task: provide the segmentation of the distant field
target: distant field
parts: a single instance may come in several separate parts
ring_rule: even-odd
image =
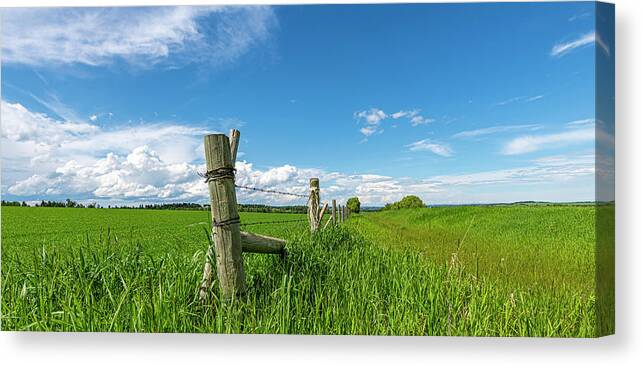
[[[181,255],[191,255],[207,246],[207,238],[206,229],[209,229],[209,211],[170,210],[108,209],[92,209],[25,207],[2,207],[2,244],[3,256],[30,254],[31,250],[41,248],[64,251],[90,244],[109,241],[126,245],[139,244],[147,253],[160,255],[169,253]],[[247,230],[283,238],[294,231],[299,231],[308,224],[304,222],[275,225],[260,225],[248,227]],[[243,222],[254,222],[278,220],[296,220],[306,218],[304,214],[274,213],[239,213]]]
[[[247,230],[288,239],[288,256],[283,259],[273,255],[244,254],[248,293],[240,302],[227,303],[215,298],[204,306],[198,302],[198,288],[207,241],[208,213],[201,211],[172,211],[2,207],[2,330],[12,330],[260,333],[528,336],[593,337],[596,332],[595,315],[594,208],[590,206],[507,206],[503,207],[444,207],[353,215],[346,225],[310,236],[306,223],[248,226]],[[241,213],[242,222],[301,219],[305,216],[293,214]]]
[[[421,251],[435,264],[446,265],[456,262],[473,275],[479,275],[520,287],[569,287],[584,293],[593,293],[595,284],[595,208],[591,206],[537,206],[515,205],[511,206],[457,207],[439,207],[415,210],[390,211],[363,215],[353,222],[362,234],[369,239],[395,247],[411,248]]]

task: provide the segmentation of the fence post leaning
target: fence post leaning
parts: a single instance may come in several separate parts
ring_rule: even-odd
[[[308,205],[308,216],[310,227],[311,232],[317,232],[319,224],[318,216],[320,196],[319,182],[319,178],[311,178],[309,181],[310,193]]]
[[[206,175],[210,197],[212,221],[212,240],[215,246],[217,272],[222,296],[228,299],[234,295],[242,295],[245,291],[245,275],[243,266],[241,236],[234,178],[234,164],[232,160],[232,153],[228,137],[223,134],[211,134],[206,136],[204,141],[206,165],[207,171]]]

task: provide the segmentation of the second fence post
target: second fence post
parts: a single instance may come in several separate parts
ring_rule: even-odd
[[[337,209],[336,199],[333,199],[332,202],[332,220],[334,225],[336,226],[337,224],[337,216],[338,218]]]
[[[207,171],[206,175],[210,197],[212,221],[212,240],[215,246],[216,266],[222,297],[229,298],[235,295],[242,295],[245,291],[245,278],[242,255],[242,249],[240,231],[240,219],[238,213],[234,177],[234,166],[231,156],[230,142],[227,136],[223,134],[211,134],[206,136],[204,141],[206,165]]]
[[[319,185],[319,178],[311,178],[309,181],[310,193],[308,205],[308,216],[310,224],[310,228],[311,232],[317,232],[319,225],[318,214],[320,198]]]

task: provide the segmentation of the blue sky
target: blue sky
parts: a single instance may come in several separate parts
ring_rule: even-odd
[[[2,9],[2,199],[28,200],[72,198],[120,205],[145,201],[207,201],[207,189],[195,173],[203,170],[202,134],[238,128],[242,132],[237,178],[238,183],[305,193],[308,177],[319,176],[325,198],[359,196],[365,205],[381,205],[414,193],[430,203],[470,203],[533,200],[568,201],[595,200],[595,124],[614,122],[595,119],[595,58],[613,62],[613,35],[596,32],[595,3],[550,3],[280,6],[274,7],[225,7]],[[305,203],[294,199],[239,191],[239,201],[277,204]]]

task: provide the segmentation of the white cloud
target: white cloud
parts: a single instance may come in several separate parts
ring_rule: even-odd
[[[554,57],[560,57],[567,54],[572,51],[579,48],[590,45],[594,44],[596,37],[596,33],[593,31],[583,35],[578,38],[568,42],[558,43],[554,45],[549,54]]]
[[[502,153],[506,155],[514,155],[523,154],[536,151],[547,148],[557,148],[579,143],[595,141],[595,128],[583,128],[560,133],[534,136],[522,136],[514,139],[504,146]]]
[[[591,118],[586,118],[588,119],[583,119],[570,122],[569,122],[565,125],[569,128],[583,128],[591,126],[595,126],[596,122],[595,119]]]
[[[191,162],[202,157],[202,135],[210,132],[204,129],[169,123],[153,123],[142,125],[127,125],[105,129],[87,122],[78,122],[55,119],[45,114],[31,111],[18,103],[12,103],[2,100],[0,111],[2,115],[1,138],[3,170],[3,182],[18,179],[34,173],[39,175],[53,173],[60,165],[72,160],[85,164],[90,164],[109,153],[127,154],[136,146],[148,145],[167,163]]]
[[[91,115],[89,118],[90,121],[95,122],[98,118],[98,116],[94,114],[95,115]]]
[[[532,165],[518,168],[495,170],[487,171],[469,174],[438,176],[433,177],[427,180],[439,186],[444,185],[490,185],[507,184],[530,183],[553,182],[566,181],[577,177],[593,175],[595,171],[595,155],[589,155],[571,156],[561,155],[532,160]]]
[[[590,17],[593,14],[590,12],[581,12],[583,13],[576,14],[570,17],[569,17],[568,21],[571,22],[575,21],[576,20]]]
[[[500,133],[513,132],[527,130],[535,131],[541,128],[541,126],[534,124],[528,124],[524,125],[514,125],[496,126],[465,131],[459,132],[453,135],[453,138],[474,138],[492,134]]]
[[[595,37],[595,41],[598,46],[602,49],[607,56],[610,56],[610,49],[608,45],[602,38],[599,33],[596,33]]]
[[[367,126],[361,128],[360,131],[364,136],[368,137],[374,134],[379,130],[377,126]]]
[[[194,194],[190,194],[196,174],[196,166],[185,163],[169,164],[162,161],[158,155],[147,146],[140,146],[133,149],[131,153],[124,157],[111,153],[93,163],[85,164],[72,160],[57,168],[55,172],[46,176],[35,174],[24,180],[17,182],[8,188],[9,193],[17,195],[88,195],[98,198],[116,198],[120,199],[141,198],[191,198]],[[197,193],[204,189],[196,189]]]
[[[407,111],[402,110],[395,113],[391,114],[391,117],[394,119],[398,119],[404,117],[411,118],[416,116],[419,114],[420,110],[416,109],[415,110],[411,110]]]
[[[380,127],[381,122],[389,117],[383,110],[376,108],[372,108],[369,110],[359,111],[354,113],[354,118],[365,125],[364,127],[360,128],[360,132],[366,137],[372,136],[377,133],[382,133],[384,129]]]
[[[435,120],[420,115],[420,109],[406,110],[401,110],[395,113],[389,114],[378,108],[371,108],[370,110],[358,111],[353,114],[355,119],[364,125],[359,130],[366,138],[364,141],[368,141],[367,137],[377,134],[383,133],[384,129],[381,123],[387,119],[399,120],[397,119],[405,118],[409,120],[410,124],[414,127],[419,125],[431,123]],[[397,127],[397,125],[392,125],[393,129]]]
[[[539,100],[543,98],[545,96],[543,95],[536,95],[531,97],[530,97],[526,99],[526,102],[530,102]]]
[[[430,123],[434,121],[434,119],[428,118],[425,117],[420,115],[417,115],[410,118],[410,122],[412,126],[416,126]]]
[[[175,56],[175,63],[201,62],[222,63],[233,61],[245,53],[253,46],[267,40],[272,29],[276,24],[276,17],[271,8],[258,6],[244,7],[212,7],[177,6],[165,7],[62,8],[2,9],[2,50],[3,62],[43,66],[53,64],[84,64],[94,66],[109,64],[118,58],[143,67]]]
[[[201,138],[205,131],[179,125],[159,124],[128,127],[106,131],[88,123],[60,121],[43,114],[30,111],[19,104],[2,102],[2,139],[3,193],[30,199],[63,199],[68,197],[76,200],[97,201],[103,204],[135,204],[141,202],[207,202],[208,196],[206,185],[196,172],[204,172],[205,166],[194,157],[202,154]],[[238,161],[236,180],[239,184],[307,195],[309,177],[321,178],[322,201],[334,199],[344,202],[349,197],[357,195],[364,205],[381,205],[401,199],[404,195],[416,194],[429,203],[447,203],[503,201],[534,199],[539,190],[530,189],[530,184],[549,184],[559,192],[563,186],[572,186],[577,191],[575,181],[580,178],[590,179],[595,169],[593,156],[553,156],[532,161],[530,165],[520,168],[480,172],[469,174],[435,176],[424,179],[388,176],[377,174],[349,174],[312,168],[302,168],[288,164],[265,168],[257,168],[249,161]],[[237,194],[240,203],[291,204],[304,205],[307,199],[303,198],[238,189]],[[453,154],[449,147],[427,140],[406,146],[416,150],[426,150],[443,155]],[[576,195],[569,195],[556,200],[589,200],[588,192],[582,191]],[[173,149],[183,149],[181,138],[192,144],[192,153],[182,156]],[[522,187],[524,192],[511,194],[495,191],[504,184],[514,189]],[[14,172],[19,167],[27,167],[19,175]]]
[[[307,195],[309,177],[319,177],[321,181],[321,201],[336,199],[341,203],[351,196],[358,196],[364,205],[381,205],[396,201],[409,194],[416,194],[429,203],[491,202],[532,199],[531,188],[521,195],[481,194],[485,187],[492,189],[505,185],[515,188],[539,184],[553,184],[557,188],[581,178],[590,178],[595,172],[594,155],[577,156],[552,156],[532,161],[531,166],[458,175],[443,175],[422,179],[369,174],[349,174],[285,165],[260,170],[247,161],[237,161],[236,183],[244,186],[257,187]],[[11,185],[8,190],[11,194],[28,197],[53,198],[80,197],[85,200],[99,201],[103,204],[131,204],[142,201],[153,202],[191,201],[205,203],[208,199],[207,186],[196,173],[205,169],[204,164],[166,163],[149,146],[138,146],[126,155],[109,154],[93,163],[82,163],[72,160],[56,168],[54,173],[48,175],[34,174]],[[279,205],[306,205],[306,199],[284,195],[277,195],[237,188],[238,202],[243,203],[259,203]],[[582,196],[575,200],[586,200],[591,198]],[[465,189],[472,189],[473,193],[468,193]],[[569,196],[565,200],[574,200]]]
[[[493,106],[503,106],[514,103],[519,102],[531,102],[536,101],[541,99],[545,96],[543,95],[536,95],[532,96],[519,96],[510,98],[493,104]]]
[[[428,139],[425,139],[406,145],[410,151],[429,151],[435,154],[445,157],[449,157],[453,155],[452,149],[447,145],[434,142]]]

